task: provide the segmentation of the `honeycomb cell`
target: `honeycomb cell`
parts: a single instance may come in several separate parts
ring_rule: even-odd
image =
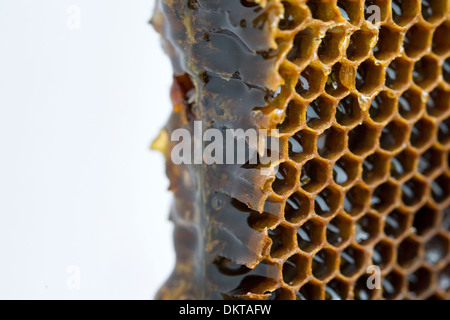
[[[390,5],[387,1],[381,0],[368,0],[364,1],[364,11],[365,19],[373,24],[386,20],[389,10]],[[374,13],[379,13],[377,12],[381,13],[380,14],[379,18],[376,14],[374,16]],[[381,21],[378,21],[378,17],[379,19]]]
[[[338,123],[343,126],[352,126],[357,123],[359,123],[362,116],[361,108],[357,95],[351,94],[344,98],[339,101],[336,108],[336,114],[335,118]]]
[[[314,205],[315,213],[322,217],[328,217],[334,215],[339,208],[340,204],[340,191],[333,187],[327,187],[318,194],[315,198]]]
[[[350,38],[346,53],[348,59],[353,61],[357,61],[366,58],[371,49],[371,44],[376,35],[372,30],[359,30],[352,34]]]
[[[416,157],[416,153],[408,149],[407,148],[391,159],[390,172],[392,177],[398,180],[400,180],[412,174],[415,168],[417,160]]]
[[[371,279],[366,275],[362,275],[356,282],[353,289],[354,293],[354,299],[357,300],[373,300],[376,294],[376,290],[369,288],[369,284],[373,284],[372,283]]]
[[[415,89],[408,89],[399,97],[398,102],[398,110],[400,114],[404,119],[409,120],[413,119],[420,115],[423,108],[423,104],[422,94],[419,90]]]
[[[372,101],[369,110],[369,114],[372,120],[376,122],[381,123],[386,121],[393,115],[395,108],[396,103],[394,95],[389,91],[381,91]]]
[[[320,156],[326,159],[334,159],[340,155],[343,151],[346,146],[346,133],[341,129],[337,127],[331,127],[323,132],[317,139],[317,143],[316,144],[317,148],[317,152],[318,152]]]
[[[303,114],[305,113],[305,106],[297,100],[291,100],[288,104],[284,121],[276,127],[282,133],[286,133],[295,132],[300,126],[303,121],[304,123],[304,118]]]
[[[298,79],[297,84],[295,88],[298,94],[307,99],[312,98],[319,94],[321,90],[326,77],[321,69],[313,66],[307,66],[301,73]]]
[[[337,255],[335,251],[330,249],[325,248],[315,254],[312,261],[312,273],[317,280],[323,280],[327,278],[334,273],[337,267]]]
[[[349,284],[345,281],[335,278],[325,285],[325,300],[345,300],[348,298],[349,292],[350,291]]]
[[[426,194],[427,188],[426,182],[414,176],[413,178],[404,183],[401,187],[402,193],[402,201],[405,206],[414,206],[420,203],[424,199]]]
[[[450,207],[444,210],[444,214],[442,222],[442,227],[444,231],[450,232]]]
[[[291,223],[297,223],[303,220],[308,216],[310,209],[310,201],[308,197],[302,193],[296,192],[289,197],[286,201],[284,216],[286,220]]]
[[[448,5],[447,1],[443,0],[422,0],[421,2],[422,6],[421,9],[422,17],[426,20],[430,22],[435,22],[435,21],[440,19],[444,16],[447,11],[448,7]]]
[[[315,138],[314,134],[310,132],[305,130],[301,130],[288,139],[289,158],[299,163],[307,159],[311,156],[314,151],[315,147]]]
[[[378,39],[377,43],[373,49],[374,56],[379,60],[387,60],[391,58],[398,52],[400,44],[400,38],[401,36],[399,31],[395,28],[387,26],[381,26],[379,30]]]
[[[386,218],[385,220],[384,233],[389,237],[395,239],[401,237],[409,228],[410,223],[409,214],[402,211],[398,209],[394,209]]]
[[[353,24],[357,24],[361,18],[360,13],[361,13],[360,6],[360,2],[358,1],[346,0],[338,0],[337,5],[339,9],[341,15],[344,19]]]
[[[414,124],[411,130],[410,137],[410,142],[412,146],[418,149],[421,149],[427,146],[433,142],[433,138],[435,135],[435,127],[433,122],[425,118],[423,118]]]
[[[351,188],[346,194],[344,200],[344,211],[353,216],[357,216],[362,213],[366,209],[367,205],[370,200],[370,192],[364,185],[360,184]]]
[[[416,17],[420,10],[418,6],[417,1],[413,0],[392,0],[391,4],[392,14],[392,18],[395,23],[400,26],[403,26],[407,24],[411,21]]]
[[[392,244],[390,242],[382,240],[374,247],[372,255],[372,260],[373,264],[377,266],[382,270],[386,269],[393,261],[395,258],[395,251]]]
[[[433,174],[438,170],[442,168],[444,161],[444,153],[439,149],[435,147],[431,147],[431,148],[424,152],[419,159],[418,168],[418,172],[425,176],[429,176]]]
[[[450,57],[446,59],[442,65],[442,73],[444,80],[448,83],[450,83]]]
[[[449,143],[450,141],[450,117],[448,117],[439,124],[438,133],[438,140],[441,144],[445,145]]]
[[[365,182],[370,185],[375,184],[381,181],[386,177],[389,172],[390,159],[386,155],[379,153],[375,153],[367,157],[366,157],[362,165],[362,177]]]
[[[315,282],[309,282],[304,285],[301,288],[297,294],[297,300],[318,300],[322,299],[322,293],[321,286]]]
[[[407,60],[403,58],[397,58],[392,61],[389,65],[386,70],[385,83],[386,86],[394,90],[400,90],[406,86],[410,80],[412,67],[411,63]]]
[[[420,243],[418,242],[414,239],[410,237],[409,237],[402,241],[398,247],[397,254],[397,261],[400,266],[404,267],[408,267],[415,263],[419,258]]]
[[[430,92],[428,100],[426,105],[426,109],[428,114],[433,117],[440,117],[447,114],[450,109],[450,92],[441,87],[437,87],[431,92]]]
[[[320,60],[325,64],[330,64],[336,61],[340,56],[340,48],[345,37],[345,31],[342,27],[338,26],[331,29],[326,32],[325,36],[322,40],[317,52]]]
[[[441,203],[447,200],[450,196],[450,178],[447,174],[443,174],[437,178],[432,182],[431,187],[432,198],[433,198],[435,202],[440,203]]]
[[[384,183],[379,186],[373,191],[372,196],[370,200],[371,207],[381,213],[386,211],[390,209],[396,202],[398,197],[399,191],[397,185],[393,184],[394,183],[388,181]]]
[[[317,159],[313,159],[304,164],[301,171],[300,182],[303,189],[308,192],[315,192],[321,189],[326,183],[328,179],[328,167],[327,163],[321,160]]]
[[[280,21],[279,24],[279,29],[282,30],[290,30],[294,29],[299,25],[301,21],[303,21],[307,14],[301,7],[297,6],[290,2],[284,1],[282,3],[284,8],[284,12],[283,17]]]
[[[309,264],[307,258],[299,254],[294,254],[296,255],[290,257],[283,265],[282,270],[283,280],[286,284],[291,286],[295,286],[302,282],[307,277],[308,273],[308,268]]]
[[[268,229],[268,235],[272,242],[270,251],[270,255],[274,258],[280,258],[285,255],[294,248],[293,239],[293,230],[289,228],[283,226],[279,226],[273,230]]]
[[[339,247],[340,246],[347,241],[348,241],[351,235],[351,221],[343,215],[338,215],[332,220],[327,224],[326,231],[326,236],[327,242],[335,247]]]
[[[424,268],[419,268],[418,270],[408,276],[408,285],[409,293],[412,297],[416,297],[422,294],[430,287],[431,283],[431,273],[428,269]]]
[[[439,215],[437,210],[428,205],[426,205],[417,211],[414,217],[413,226],[416,232],[420,236],[425,236],[431,232],[436,225],[438,220]]]
[[[446,21],[440,25],[434,32],[433,36],[432,47],[433,52],[438,55],[443,55],[447,54],[450,50],[450,37],[448,36],[450,33],[450,21]]]
[[[359,162],[353,157],[349,155],[345,155],[338,160],[337,160],[333,168],[333,178],[335,182],[339,185],[343,186],[347,186],[351,184],[358,176],[358,168]]]
[[[448,291],[450,288],[450,264],[449,264],[439,273],[438,280],[438,284],[440,289],[444,291]]]
[[[351,152],[357,156],[361,156],[371,152],[375,147],[378,141],[378,132],[376,128],[364,122],[356,127],[348,133],[348,147]]]
[[[426,243],[425,248],[425,257],[429,264],[433,265],[437,264],[441,261],[448,255],[449,251],[449,240],[445,237],[441,235],[436,235]]]
[[[416,84],[422,88],[427,89],[435,83],[438,78],[439,72],[439,68],[438,61],[434,58],[430,56],[425,56],[415,63],[412,75],[413,76],[413,80]]]
[[[352,277],[363,269],[365,261],[365,251],[355,245],[351,245],[341,252],[340,257],[340,270],[341,274],[347,277]]]
[[[380,145],[384,150],[393,152],[397,150],[403,146],[407,138],[408,127],[405,123],[400,121],[394,120],[384,127],[380,139]]]
[[[272,188],[274,192],[280,195],[283,195],[291,191],[296,184],[298,172],[295,166],[289,162],[284,162],[279,164],[275,175],[275,179],[272,184]]]
[[[338,62],[332,67],[330,72],[327,78],[325,89],[327,93],[333,96],[338,97],[348,92],[349,87],[353,81],[352,76],[353,68],[345,66]]]
[[[409,29],[405,35],[403,45],[405,52],[409,57],[414,58],[418,57],[424,54],[429,46],[430,33],[428,28],[424,25],[420,24],[416,24]]]
[[[397,272],[399,271],[394,270],[384,277],[382,282],[382,286],[383,298],[388,299],[394,299],[398,297],[400,295],[402,287],[404,286],[405,280],[401,273]]]
[[[333,110],[334,108],[333,101],[328,98],[324,96],[321,96],[309,104],[306,111],[306,122],[308,126],[313,129],[318,129],[329,123],[333,115]]]
[[[355,233],[354,237],[356,242],[362,245],[366,245],[366,244],[370,243],[377,238],[380,232],[380,219],[376,215],[372,214],[366,214],[359,219],[355,225]]]
[[[367,60],[362,63],[359,66],[356,73],[355,84],[356,89],[361,93],[366,94],[371,94],[381,85],[382,81],[382,66],[379,64],[371,60]]]
[[[311,219],[302,225],[297,231],[297,242],[298,246],[302,251],[309,252],[313,251],[321,245],[324,234],[324,227],[322,222],[316,219]]]
[[[313,57],[316,47],[316,42],[315,40],[317,36],[316,32],[312,28],[307,28],[297,33],[294,39],[292,48],[287,55],[287,59],[297,65],[302,66]]]
[[[325,0],[308,0],[307,3],[308,6],[312,16],[315,19],[321,20],[326,22],[331,20],[335,18],[337,13],[336,14],[335,7],[332,2]]]

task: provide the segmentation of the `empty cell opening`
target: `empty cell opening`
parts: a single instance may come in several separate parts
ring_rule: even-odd
[[[304,120],[303,117],[305,106],[296,100],[291,100],[287,106],[285,118],[283,122],[276,127],[282,133],[287,133],[297,129]]]
[[[371,300],[375,297],[376,291],[377,290],[370,289],[368,285],[368,283],[372,283],[373,281],[371,282],[368,276],[364,275],[363,274],[356,282],[354,288],[354,299],[357,300]]]
[[[429,45],[429,33],[428,28],[420,24],[416,24],[409,29],[405,35],[404,40],[403,47],[404,45],[405,52],[409,57],[414,58],[418,57],[426,51]]]
[[[300,162],[306,159],[314,152],[315,142],[315,136],[311,133],[307,131],[303,130],[298,132],[288,139],[288,143],[289,157],[296,162]]]
[[[318,54],[319,58],[323,63],[327,64],[331,63],[335,60],[340,57],[340,51],[339,49],[343,40],[345,36],[345,30],[341,27],[336,27],[327,31],[325,36],[322,40],[320,45],[318,49]]]
[[[431,283],[431,273],[428,269],[422,268],[420,268],[415,272],[409,275],[408,278],[408,286],[409,292],[411,296],[416,297],[422,294],[423,293],[430,287]]]
[[[285,220],[292,223],[296,223],[304,219],[308,216],[310,209],[310,201],[308,197],[302,193],[296,192],[289,197],[286,202],[284,214]]]
[[[423,88],[426,88],[433,84],[438,78],[438,62],[433,58],[429,56],[422,57],[422,59],[415,63],[413,73],[413,79],[416,84]]]
[[[297,300],[318,300],[322,299],[322,293],[321,286],[315,283],[309,282],[302,286],[302,287],[299,291],[296,296]]]
[[[337,259],[336,254],[333,250],[328,249],[324,249],[315,254],[312,263],[312,272],[315,278],[322,280],[326,278],[331,275],[335,271]]]
[[[407,267],[414,263],[420,257],[418,256],[419,252],[420,244],[412,238],[409,237],[404,240],[401,243],[398,247],[397,258],[398,263],[403,267]]]
[[[398,103],[398,110],[401,116],[406,119],[409,120],[415,117],[420,114],[423,105],[421,92],[415,89],[409,89],[403,93],[399,98]]]
[[[373,50],[374,55],[377,59],[382,60],[386,60],[392,57],[394,54],[398,52],[400,44],[400,33],[396,30],[390,27],[384,26],[379,28],[378,40]]]
[[[438,132],[438,141],[442,144],[446,144],[450,142],[450,117],[441,122],[439,125]]]
[[[364,181],[369,184],[373,184],[385,178],[385,177],[389,171],[389,158],[382,154],[378,153],[374,153],[366,158],[363,163],[362,168],[363,169],[362,176]]]
[[[443,55],[447,53],[450,49],[450,36],[449,38],[450,30],[450,21],[446,21],[438,27],[434,32],[433,38],[432,47],[433,52],[439,55]]]
[[[343,300],[347,299],[349,293],[349,289],[348,284],[338,279],[334,279],[328,283],[325,287],[325,300]]]
[[[353,216],[357,216],[363,212],[369,202],[370,194],[369,190],[361,185],[356,185],[347,192],[344,201],[344,211]]]
[[[372,214],[368,214],[359,219],[355,225],[355,233],[354,237],[356,242],[362,245],[364,245],[372,241],[377,238],[380,232],[380,222],[379,218]]]
[[[327,224],[326,231],[326,238],[328,243],[336,247],[338,247],[344,243],[344,242],[348,241],[351,235],[351,221],[341,215],[338,215],[332,220]]]
[[[411,64],[406,60],[402,58],[397,58],[389,64],[386,70],[385,85],[394,90],[398,90],[405,86],[409,82],[411,71]]]
[[[425,257],[428,262],[433,265],[437,264],[441,261],[448,255],[449,251],[449,244],[448,239],[440,235],[438,235],[429,240],[425,246]]]
[[[448,7],[448,1],[442,0],[422,0],[421,2],[422,6],[421,9],[422,17],[426,20],[430,22],[433,22],[442,18],[447,11]]]
[[[316,45],[316,35],[312,29],[308,28],[299,32],[296,35],[293,42],[293,46],[287,56],[287,59],[298,65],[300,65],[306,61],[313,57]]]
[[[307,13],[301,8],[289,2],[285,1],[282,2],[284,9],[283,19],[280,20],[279,25],[279,29],[282,30],[290,30],[294,29],[298,26],[300,22],[302,22],[307,15]]]
[[[413,178],[406,182],[407,183],[402,184],[402,199],[403,203],[407,206],[414,206],[421,202],[425,196],[426,190],[426,183],[416,178]]]
[[[297,169],[291,163],[284,162],[279,165],[276,173],[274,182],[272,184],[272,188],[275,193],[282,195],[292,190],[292,188],[296,185],[297,175]]]
[[[450,265],[446,265],[448,266],[442,270],[439,274],[438,279],[438,283],[440,289],[441,287],[441,290],[445,291],[449,290],[450,286]]]
[[[398,238],[404,234],[408,230],[409,226],[409,218],[408,214],[396,209],[386,217],[385,221],[384,232],[388,237],[393,238]]]
[[[372,255],[372,261],[374,265],[376,265],[382,269],[386,268],[387,266],[391,264],[391,263],[394,258],[394,249],[392,245],[388,242],[386,241],[381,241],[374,247]]]
[[[390,151],[394,151],[401,147],[405,142],[407,138],[408,130],[408,126],[404,123],[399,121],[393,120],[395,121],[390,122],[387,126],[383,128],[382,133],[380,139],[380,146],[385,150]]]
[[[377,87],[381,84],[382,80],[382,69],[381,65],[376,64],[370,60],[366,60],[359,66],[356,73],[355,86],[358,91],[364,94],[369,94],[376,90]]]
[[[367,56],[371,48],[372,39],[377,35],[371,31],[359,30],[352,34],[350,38],[349,44],[346,52],[348,60],[356,61],[361,59]]]
[[[445,231],[450,232],[450,207],[444,210],[442,223],[442,227]]]
[[[371,199],[371,207],[381,213],[385,211],[391,207],[396,201],[398,194],[398,187],[394,184],[390,182],[386,182],[377,187],[373,192]]]
[[[427,113],[431,116],[435,117],[439,117],[443,115],[449,111],[450,107],[450,91],[446,91],[443,87],[437,87],[431,92],[430,92],[428,100],[426,105]]]
[[[314,19],[318,19],[324,21],[329,21],[335,18],[336,16],[335,8],[333,2],[325,0],[307,0],[307,4],[310,10],[311,14]]]
[[[306,123],[310,128],[314,129],[318,129],[329,123],[332,117],[333,113],[334,106],[333,101],[328,98],[321,96],[309,104],[306,110]]]
[[[307,99],[312,97],[318,93],[321,89],[325,76],[322,70],[311,66],[308,66],[300,75],[296,87],[296,91],[303,97]]]
[[[410,174],[414,171],[415,167],[416,159],[416,155],[413,151],[406,149],[394,157],[391,161],[390,168],[391,176],[397,179],[401,179]]]
[[[365,123],[359,125],[352,130],[348,134],[348,147],[350,151],[356,155],[362,155],[369,152],[376,146],[378,138],[378,133],[376,129]]]
[[[442,66],[442,73],[444,80],[448,83],[450,83],[450,57],[444,61],[444,62]]]
[[[327,93],[333,96],[340,96],[346,92],[353,81],[352,76],[352,69],[348,67],[344,67],[341,63],[337,62],[332,68],[327,78],[325,89]]]
[[[326,163],[317,159],[313,159],[303,165],[300,178],[301,187],[308,192],[312,192],[316,191],[322,187],[326,183],[328,179],[328,168]]]
[[[421,119],[415,123],[411,130],[410,139],[411,145],[417,148],[422,148],[432,142],[435,134],[435,130],[434,123],[429,120],[425,119]]]
[[[393,299],[397,297],[401,292],[402,288],[404,285],[404,280],[402,276],[398,273],[394,271],[385,276],[382,282],[382,292],[383,298],[388,299]]]
[[[346,248],[340,255],[340,272],[345,276],[350,277],[361,271],[364,265],[365,257],[364,251],[353,245]]]
[[[298,284],[306,278],[308,273],[308,259],[302,255],[296,254],[288,259],[284,264],[282,269],[283,281],[290,286],[294,286]]]
[[[407,24],[418,14],[419,10],[416,0],[392,0],[391,6],[392,12],[392,18],[397,25],[403,26]]]
[[[364,3],[364,11],[365,19],[372,23],[372,24],[376,24],[378,21],[377,22],[378,16],[374,13],[380,13],[379,17],[381,22],[382,20],[383,21],[387,18],[389,6],[388,2],[384,0],[366,0]]]
[[[389,119],[392,115],[395,109],[395,95],[389,91],[382,91],[372,100],[371,105],[369,109],[369,114],[373,121],[381,123]]]
[[[357,178],[358,174],[358,161],[353,158],[349,156],[343,156],[336,162],[333,168],[333,178],[336,183],[342,186],[346,186],[350,184]]]
[[[346,135],[344,131],[336,127],[331,127],[323,132],[317,139],[317,150],[320,156],[327,159],[332,159],[341,154],[345,147]]]
[[[437,222],[438,216],[438,212],[434,209],[430,207],[428,205],[423,207],[418,211],[417,211],[414,217],[414,219],[413,226],[419,236],[423,236],[432,230],[435,226]]]
[[[336,108],[336,114],[335,118],[338,123],[343,126],[350,126],[360,121],[362,114],[360,105],[357,95],[351,94],[344,98],[339,101]]]
[[[324,217],[328,217],[336,213],[337,209],[339,208],[340,202],[340,195],[339,191],[332,187],[328,187],[323,190],[315,197],[314,208],[317,215]]]
[[[423,155],[419,158],[418,171],[425,176],[433,174],[436,170],[438,170],[442,167],[444,159],[444,155],[442,151],[433,147],[432,147],[422,154]]]
[[[323,236],[323,224],[318,220],[313,219],[304,223],[297,231],[297,240],[298,246],[301,250],[306,252],[310,252],[314,250],[321,245]]]
[[[445,174],[443,174],[433,181],[431,185],[432,196],[435,201],[435,202],[439,203],[443,202],[449,198],[450,194],[450,177]]]
[[[294,247],[292,236],[292,230],[287,228],[283,226],[279,226],[273,230],[268,229],[268,234],[272,242],[270,254],[273,258],[279,258],[284,255]]]
[[[359,22],[360,18],[360,14],[361,10],[359,1],[347,0],[338,0],[337,5],[340,11],[341,16],[346,20],[353,24],[357,24]]]

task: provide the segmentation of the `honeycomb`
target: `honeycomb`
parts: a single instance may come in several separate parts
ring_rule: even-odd
[[[159,0],[151,23],[162,36],[164,48],[172,61],[175,76],[171,92],[174,111],[154,145],[166,155],[170,188],[176,196],[169,216],[175,225],[174,236],[177,262],[173,273],[157,295],[158,299],[257,299],[308,300],[337,299],[450,299],[450,1],[444,0]],[[261,166],[173,164],[169,155],[175,144],[168,138],[176,128],[185,128],[193,133],[195,120],[201,120],[207,128],[276,128],[281,145],[281,157],[264,176]],[[379,286],[372,289],[367,285],[374,273],[367,270],[379,270]]]

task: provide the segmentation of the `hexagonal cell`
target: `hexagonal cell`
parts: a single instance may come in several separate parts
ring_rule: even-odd
[[[390,88],[394,90],[398,90],[402,89],[405,85],[409,83],[412,67],[411,63],[405,59],[400,57],[392,61],[386,70],[385,85]]]
[[[444,62],[442,66],[442,73],[444,80],[448,83],[450,83],[450,57],[444,61]]]
[[[378,41],[376,45],[373,49],[374,56],[380,60],[387,60],[389,59],[398,52],[400,44],[400,33],[398,30],[388,26],[381,26],[379,30]]]
[[[326,234],[327,242],[333,246],[338,247],[348,240],[351,236],[352,222],[347,218],[343,215],[338,215],[326,225]]]
[[[376,128],[365,122],[356,127],[348,133],[348,147],[351,152],[356,155],[360,156],[368,153],[374,149],[377,143],[379,134]]]
[[[438,20],[444,16],[447,11],[448,7],[448,2],[443,0],[422,0],[421,2],[422,6],[421,10],[422,16],[424,19],[430,22],[434,22]]]
[[[433,139],[435,135],[435,126],[433,122],[425,118],[423,118],[414,124],[411,130],[410,137],[410,141],[412,146],[419,149],[423,148],[427,146],[432,143],[433,143]]]
[[[410,58],[415,58],[425,53],[429,45],[429,41],[430,35],[429,29],[424,25],[420,24],[416,24],[409,29],[405,35],[404,40],[404,44],[403,44],[405,52]]]
[[[377,266],[381,269],[384,269],[393,262],[394,258],[394,249],[393,245],[389,242],[383,240],[376,245],[373,250],[372,256],[372,260],[373,264]]]
[[[332,187],[328,187],[323,190],[315,197],[314,208],[317,215],[324,217],[328,217],[336,213],[340,205],[340,192],[336,188]]]
[[[450,288],[450,263],[449,265],[448,265],[439,273],[438,280],[438,284],[440,289],[444,291],[448,291]]]
[[[379,123],[384,122],[391,117],[395,110],[395,95],[389,91],[382,91],[372,100],[371,105],[369,109],[369,114],[372,120]]]
[[[433,265],[437,264],[446,257],[449,253],[450,244],[448,239],[441,235],[436,235],[426,243],[425,248],[425,257],[428,262]]]
[[[372,289],[369,289],[368,283],[372,285],[371,280],[367,275],[362,275],[356,282],[354,288],[354,299],[357,300],[373,300],[376,294],[376,290]]]
[[[286,202],[284,213],[285,220],[291,223],[297,223],[301,221],[307,217],[309,213],[310,209],[310,201],[308,197],[300,192],[296,192],[289,197]]]
[[[314,250],[321,245],[324,232],[324,226],[322,222],[316,219],[311,219],[304,223],[297,231],[297,242],[298,246],[301,250],[306,252],[310,252]]]
[[[450,91],[446,91],[443,87],[437,87],[429,94],[429,98],[426,105],[428,114],[434,117],[439,117],[449,112],[450,106]]]
[[[326,248],[316,253],[312,261],[312,272],[313,276],[319,280],[323,280],[333,274],[337,267],[337,257],[336,253],[332,250]]]
[[[347,92],[348,92],[349,88],[352,84],[353,80],[352,74],[354,69],[350,66],[344,65],[338,62],[332,68],[328,75],[325,87],[326,92],[331,95],[337,97],[341,96]]]
[[[295,88],[298,94],[307,99],[311,98],[318,94],[321,90],[326,77],[325,76],[322,70],[316,67],[312,66],[307,66],[301,73],[298,79],[297,84]]]
[[[310,10],[311,14],[314,19],[318,19],[324,21],[329,21],[335,18],[336,14],[334,3],[331,2],[326,0],[307,0],[307,4]]]
[[[328,98],[324,96],[321,96],[309,104],[306,110],[306,122],[308,126],[313,129],[318,129],[329,123],[333,115],[334,106],[333,101]]]
[[[327,181],[328,177],[328,167],[327,163],[321,160],[317,159],[313,159],[304,164],[302,168],[301,173],[300,179],[301,187],[308,192],[313,192],[317,191],[323,187]]]
[[[362,245],[368,244],[378,237],[380,233],[380,218],[373,214],[366,214],[358,220],[355,226],[355,233],[354,237],[356,242]]]
[[[364,266],[365,260],[365,251],[354,245],[351,245],[341,252],[340,259],[340,273],[347,277],[351,277],[357,273],[361,271]]]
[[[379,10],[380,15],[379,19],[380,21],[384,21],[387,17],[389,10],[390,4],[387,2],[383,0],[368,0],[364,1],[364,11],[365,19],[373,24],[375,24],[379,21],[374,17],[374,13],[379,11],[374,11],[373,8],[377,8],[377,10]]]
[[[450,196],[450,178],[447,174],[443,174],[437,178],[432,182],[431,186],[432,196],[435,202],[439,203],[443,202],[449,198]]]
[[[381,213],[386,211],[396,203],[398,197],[399,191],[398,186],[389,181],[382,184],[376,188],[373,192],[370,203],[371,203],[371,207]]]
[[[441,122],[439,125],[438,132],[438,140],[441,144],[445,145],[449,143],[450,141],[450,117]]]
[[[410,222],[410,215],[398,209],[395,209],[386,217],[385,222],[384,232],[388,237],[393,238],[398,238],[404,234],[409,228]]]
[[[303,65],[305,63],[313,57],[317,44],[315,40],[318,35],[314,29],[307,28],[297,33],[294,39],[292,48],[288,54],[287,59],[292,62],[299,66]]]
[[[367,205],[369,201],[370,197],[370,191],[363,185],[356,185],[347,192],[344,199],[344,210],[349,214],[353,216],[357,216],[363,212]]]
[[[432,276],[430,271],[424,267],[420,268],[416,271],[408,276],[408,286],[409,292],[412,297],[416,297],[421,295],[423,293],[430,287],[431,283]]]
[[[307,277],[308,273],[308,269],[309,263],[307,258],[299,254],[294,254],[296,255],[290,257],[283,265],[282,272],[283,280],[287,285],[294,286],[301,282]]]
[[[372,41],[377,35],[371,30],[359,30],[352,34],[350,38],[349,44],[346,53],[348,59],[353,61],[357,61],[366,57],[371,49],[370,45],[371,45]]]
[[[292,300],[292,293],[288,290],[284,288],[281,288],[274,290],[270,296],[266,299],[267,301],[278,300]]]
[[[342,186],[346,186],[350,184],[355,181],[358,176],[358,169],[359,163],[353,156],[345,155],[339,159],[335,164],[333,168],[333,178],[336,183]]]
[[[362,177],[364,181],[368,184],[373,184],[378,182],[384,179],[388,173],[389,169],[390,159],[386,155],[379,153],[374,153],[366,158],[363,163],[362,168],[363,169],[362,173]]]
[[[438,217],[439,215],[437,210],[429,206],[430,205],[426,205],[417,211],[414,217],[413,226],[419,236],[424,236],[434,229],[437,223]]]
[[[296,167],[292,163],[288,162],[284,162],[278,165],[278,169],[275,175],[275,179],[273,183],[272,182],[272,187],[273,191],[279,195],[283,195],[291,191],[296,184],[298,172]]]
[[[304,115],[306,107],[302,103],[297,100],[291,100],[288,104],[284,121],[276,127],[282,133],[288,133],[297,130],[304,120]]]
[[[351,126],[359,122],[362,116],[361,108],[357,95],[351,94],[340,100],[336,108],[336,120],[340,125],[345,126]]]
[[[358,91],[364,94],[370,94],[376,90],[382,83],[382,65],[378,64],[371,60],[367,60],[360,64],[356,73],[355,86]]]
[[[296,296],[297,300],[321,300],[322,298],[322,294],[321,285],[316,283],[317,282],[309,282],[302,286],[302,287],[299,291]]]
[[[416,177],[409,180],[401,186],[402,192],[402,200],[405,206],[414,206],[420,203],[424,199],[426,194],[427,188],[426,182]]]
[[[432,85],[438,80],[439,72],[439,66],[438,61],[434,58],[430,56],[425,56],[415,63],[412,75],[415,83],[422,88],[427,89]]]
[[[410,266],[416,262],[420,258],[419,255],[420,243],[417,242],[417,241],[410,237],[409,237],[404,240],[401,243],[398,247],[397,254],[397,260],[399,265],[403,267],[407,267]]]
[[[382,282],[382,286],[383,298],[388,299],[394,299],[399,296],[404,285],[405,280],[401,274],[394,270],[392,272],[385,276]]]
[[[303,130],[298,132],[288,139],[289,158],[299,163],[308,158],[309,158],[314,151],[315,145],[315,138],[314,134],[310,133],[309,131]]]
[[[415,165],[417,160],[417,156],[415,152],[409,149],[405,149],[391,160],[391,176],[396,179],[400,180],[409,175],[415,170]]]
[[[337,127],[331,127],[323,132],[319,137],[318,135],[316,146],[317,146],[317,150],[320,156],[327,159],[333,159],[340,155],[344,149],[346,144],[346,133],[341,129]]]
[[[448,21],[444,21],[434,32],[432,46],[432,48],[433,52],[439,55],[443,55],[449,52],[450,50],[450,39],[448,36],[450,33],[450,22]]]
[[[268,229],[268,234],[272,242],[270,254],[273,258],[279,258],[283,256],[287,253],[294,248],[293,234],[294,230],[283,226],[279,226],[273,230]]]
[[[333,62],[340,57],[340,51],[339,49],[343,40],[345,36],[345,31],[342,27],[338,26],[331,29],[326,32],[325,36],[322,40],[317,53],[320,60],[325,64],[329,64]]]
[[[328,283],[326,284],[325,291],[325,300],[346,300],[348,297],[350,289],[348,284],[344,281],[337,278],[335,278]]]
[[[392,18],[397,25],[403,26],[409,23],[419,12],[419,8],[417,4],[417,1],[413,0],[392,0],[391,6],[392,10]]]
[[[292,2],[283,1],[282,3],[284,8],[284,12],[283,17],[280,21],[279,24],[279,29],[282,30],[291,30],[296,28],[299,24],[299,22],[303,21],[307,14],[304,9],[291,3]]]
[[[423,110],[423,105],[422,94],[419,90],[415,89],[409,89],[403,93],[399,98],[398,103],[398,110],[401,116],[407,120],[413,119],[420,115],[422,108]]]
[[[401,148],[406,141],[407,137],[408,129],[408,125],[401,121],[395,120],[389,123],[388,125],[383,128],[382,133],[380,139],[380,145],[384,150],[393,152]]]
[[[338,0],[337,5],[343,18],[353,24],[357,24],[361,18],[360,15],[361,10],[359,1],[347,0]]]
[[[418,168],[418,172],[419,172],[425,176],[431,175],[438,170],[442,168],[444,161],[444,155],[443,151],[434,147],[432,147],[423,153],[419,160]]]

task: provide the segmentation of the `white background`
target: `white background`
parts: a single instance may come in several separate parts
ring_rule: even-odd
[[[0,0],[0,299],[152,299],[157,289],[171,273],[174,262],[172,239],[172,225],[168,221],[168,210],[171,199],[162,156],[148,148],[170,114],[169,88],[171,81],[171,67],[160,46],[159,37],[148,23],[153,10],[154,0]],[[68,10],[73,4],[81,10],[81,30],[72,30],[68,25]],[[81,288],[70,291],[68,269],[75,265],[81,272]]]

